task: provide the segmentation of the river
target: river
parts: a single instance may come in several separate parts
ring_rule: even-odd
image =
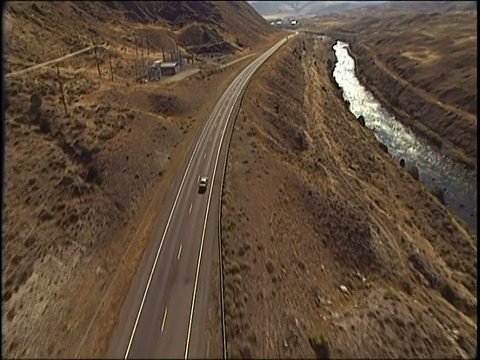
[[[439,150],[429,145],[427,141],[414,133],[399,121],[383,107],[377,99],[359,82],[355,72],[355,62],[348,52],[348,44],[338,41],[333,47],[337,61],[334,68],[333,76],[343,93],[344,100],[348,101],[350,110],[356,117],[363,116],[367,127],[374,130],[376,138],[388,147],[389,154],[399,163],[400,159],[405,159],[406,166],[415,164],[419,170],[419,179],[430,188],[443,188],[445,202],[452,212],[465,222],[469,229],[476,235],[477,231],[477,197],[476,182],[472,174],[461,165],[445,155]]]

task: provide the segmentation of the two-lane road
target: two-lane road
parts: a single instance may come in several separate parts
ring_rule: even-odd
[[[252,75],[265,60],[287,41],[289,37],[286,37],[256,59],[244,69],[230,85],[221,97],[196,140],[166,200],[166,211],[159,219],[128,293],[110,341],[107,358],[204,358],[206,351],[206,321],[213,249],[218,235],[218,209],[225,158],[234,111],[245,88]],[[200,176],[208,176],[209,181],[207,191],[202,194],[198,194],[198,180]]]

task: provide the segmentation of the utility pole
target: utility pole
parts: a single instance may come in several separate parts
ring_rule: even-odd
[[[138,56],[138,39],[135,35],[135,39],[134,41],[135,45],[135,49],[136,59]]]
[[[96,64],[98,72],[99,77],[101,78],[101,74],[99,62],[97,52],[94,36],[95,35],[91,34],[92,41],[94,53]]]
[[[181,69],[182,64],[181,63],[181,61],[179,47],[178,43],[176,43],[176,52],[178,65]]]
[[[63,85],[63,82],[61,78],[59,68],[57,64],[56,66],[57,74],[57,78],[60,86],[61,94],[61,98],[64,108],[66,114],[68,114],[68,110],[67,107],[66,102]]]
[[[135,35],[134,39],[135,49],[135,56],[134,65],[135,81],[137,81],[138,75],[138,40],[137,36]]]
[[[109,55],[109,62],[111,75],[111,79],[112,83],[114,81],[113,72],[112,62],[111,55]]]
[[[143,78],[144,66],[144,41],[143,34],[141,31],[140,35],[140,39],[141,53],[141,75]]]
[[[165,61],[165,52],[163,46],[162,48],[162,59],[164,63]]]
[[[147,56],[150,56],[150,48],[149,43],[148,32],[145,33],[146,40]]]

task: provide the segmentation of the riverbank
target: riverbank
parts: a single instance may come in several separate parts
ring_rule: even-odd
[[[402,3],[367,7],[333,16],[327,15],[309,22],[307,26],[349,44],[351,53],[357,64],[357,76],[372,94],[400,121],[457,162],[461,162],[469,169],[474,170],[476,179],[477,119],[477,16],[476,7],[468,2],[438,4],[430,3],[406,3]]]
[[[362,126],[348,110],[331,76],[334,56],[329,42],[300,36],[287,45],[266,62],[250,82],[235,125],[229,156],[222,203],[222,232],[228,353],[231,358],[308,358],[327,354],[331,357],[466,357],[473,354],[476,338],[476,240],[421,183],[415,180],[381,149],[371,130]]]
[[[349,49],[351,56],[355,59],[357,75],[361,82],[380,101],[382,105],[398,119],[408,126],[416,133],[428,139],[430,143],[455,160],[463,164],[470,170],[475,170],[476,176],[477,159],[476,155],[477,147],[477,131],[476,122],[473,122],[465,116],[446,107],[433,98],[428,98],[413,86],[387,68],[372,51],[369,47],[357,39],[353,41]]]
[[[445,155],[438,149],[430,145],[422,136],[418,136],[385,109],[372,93],[368,91],[358,78],[356,68],[356,64],[346,43],[338,42],[333,48],[336,60],[332,75],[339,88],[338,96],[342,98],[348,106],[349,110],[357,117],[363,117],[362,124],[373,130],[376,138],[382,143],[382,147],[392,155],[396,162],[402,162],[410,171],[414,170],[415,178],[427,185],[451,211],[453,216],[458,216],[475,235],[477,230],[477,219],[476,215],[477,201],[476,182],[472,182],[472,174],[461,165]]]
[[[369,36],[361,33],[362,24],[360,20],[351,26],[357,31],[348,31],[343,29],[343,25],[333,29],[324,29],[324,33],[349,44],[350,55],[355,59],[357,76],[361,82],[379,101],[382,105],[399,120],[417,134],[428,140],[431,144],[456,161],[464,165],[477,179],[477,134],[476,113],[470,113],[471,108],[476,109],[476,93],[473,100],[470,95],[464,94],[468,89],[459,93],[463,97],[455,103],[450,104],[440,95],[431,93],[425,89],[431,90],[437,86],[446,87],[443,83],[436,84],[432,79],[433,75],[425,80],[425,84],[421,85],[411,77],[418,73],[419,61],[414,64],[395,59],[401,57],[401,51],[408,51],[408,46],[393,48],[392,43],[399,42],[397,38],[388,41],[392,53],[383,54],[377,48],[387,40],[378,40],[380,45],[376,46],[372,45],[372,40],[365,39]],[[443,92],[449,94],[454,93],[463,86],[463,80],[456,75],[452,79],[453,84]],[[435,68],[426,64],[422,65],[427,66],[428,74],[435,73]],[[445,79],[445,74],[449,72],[448,67],[441,70],[441,79]],[[450,66],[451,72],[459,72],[451,63],[444,66]],[[468,73],[468,79],[472,81],[472,76]],[[385,48],[383,52],[390,52]],[[464,106],[458,104],[463,102]]]

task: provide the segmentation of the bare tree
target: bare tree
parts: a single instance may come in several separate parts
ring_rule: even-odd
[[[141,55],[141,76],[143,76],[144,68],[145,64],[144,55],[144,43],[143,32],[140,33],[140,37]]]
[[[109,61],[111,76],[111,81],[114,81],[113,73],[112,60],[111,55],[109,55]]]
[[[145,32],[146,43],[147,55],[148,56],[150,56],[150,47],[149,43],[148,32]]]
[[[177,42],[176,45],[176,60],[179,64],[181,67],[180,55],[179,46]]]
[[[97,47],[95,43],[95,39],[93,34],[91,34],[92,41],[94,53],[96,64],[98,72],[99,77],[101,78],[101,73],[99,61],[97,51]]]
[[[56,65],[57,75],[57,79],[59,83],[60,87],[61,94],[61,98],[64,108],[66,114],[68,114],[68,111],[65,96],[63,84],[62,78],[61,78],[59,69],[58,65]]]
[[[135,49],[135,54],[134,67],[135,81],[137,80],[138,76],[138,68],[137,70],[138,62],[138,39],[136,35],[134,39]]]
[[[135,52],[137,58],[138,56],[138,39],[135,35],[135,41],[134,39],[135,47]]]

